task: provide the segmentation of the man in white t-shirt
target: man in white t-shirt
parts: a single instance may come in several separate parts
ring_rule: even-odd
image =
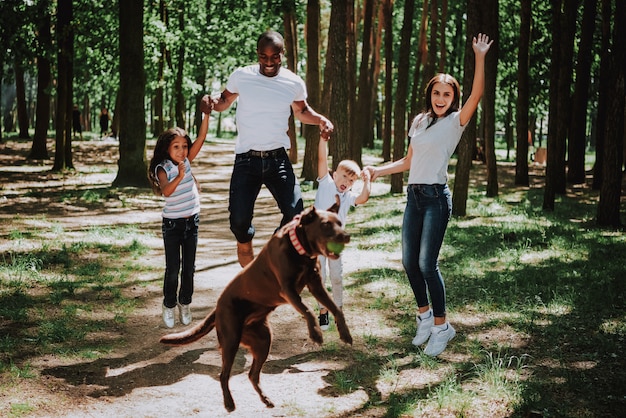
[[[239,262],[243,268],[254,259],[252,243],[255,231],[252,221],[255,202],[262,185],[266,186],[275,199],[283,216],[280,226],[284,225],[304,209],[299,182],[294,173],[287,151],[291,147],[288,133],[288,122],[291,112],[301,123],[320,126],[321,135],[328,136],[333,132],[334,126],[328,119],[311,108],[306,101],[307,95],[305,82],[290,70],[281,67],[284,48],[283,36],[274,31],[266,31],[258,38],[257,51],[258,63],[237,69],[230,75],[226,87],[219,98],[204,97],[203,101],[213,100],[213,109],[220,112],[227,109],[238,99],[236,117],[238,136],[236,140],[234,169],[231,177],[229,207],[230,228],[237,240],[237,253]]]

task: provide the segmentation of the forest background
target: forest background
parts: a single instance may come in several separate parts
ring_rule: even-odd
[[[470,39],[481,31],[495,40],[487,64],[487,87],[478,113],[467,129],[450,167],[455,210],[442,251],[451,317],[459,333],[442,359],[428,358],[410,343],[415,329],[414,300],[401,266],[399,236],[405,200],[402,175],[378,180],[369,203],[353,212],[348,226],[354,238],[346,252],[347,317],[356,338],[353,348],[337,344],[332,328],[323,347],[311,346],[297,314],[288,307],[271,318],[276,332],[271,359],[264,370],[264,387],[278,399],[276,411],[265,410],[246,380],[243,353],[235,379],[240,416],[546,416],[618,416],[624,408],[625,266],[623,167],[625,1],[443,1],[379,0],[316,2],[184,1],[0,1],[1,81],[0,180],[0,416],[159,416],[175,410],[181,416],[219,416],[219,353],[212,338],[176,351],[159,347],[162,273],[161,200],[146,187],[146,156],[160,131],[175,124],[196,132],[200,96],[221,91],[234,67],[255,62],[256,37],[269,27],[285,34],[285,65],[305,77],[312,106],[328,115],[337,128],[331,151],[334,163],[345,157],[367,164],[402,158],[407,148],[406,128],[420,108],[424,83],[436,71],[450,72],[461,82],[465,98],[470,92],[473,66]],[[210,309],[225,284],[238,271],[225,210],[234,139],[233,111],[212,115],[210,143],[194,171],[203,187],[203,226],[199,252],[197,320]],[[309,200],[315,195],[308,182],[314,179],[318,131],[291,124],[292,154]],[[257,219],[264,225],[259,244],[274,230],[275,204],[271,196],[261,196]],[[112,111],[111,131],[101,138],[97,120],[102,106]],[[72,105],[83,111],[83,140],[72,132]],[[531,162],[539,150],[548,152],[545,165]]]
[[[432,0],[294,1],[158,1],[90,2],[9,0],[0,3],[2,102],[2,137],[17,130],[18,138],[34,140],[29,159],[48,159],[48,137],[55,133],[54,170],[72,169],[71,107],[76,103],[82,111],[84,131],[94,131],[101,107],[111,109],[113,134],[120,138],[119,171],[113,185],[145,186],[145,140],[176,124],[193,131],[199,119],[198,102],[202,95],[221,91],[232,69],[254,61],[257,35],[270,27],[283,33],[286,41],[285,65],[306,78],[310,105],[328,115],[338,128],[330,150],[335,162],[347,157],[361,162],[362,149],[380,144],[383,160],[401,159],[406,149],[406,127],[422,107],[422,88],[435,72],[450,72],[461,81],[465,98],[469,94],[473,73],[471,38],[482,31],[495,41],[486,63],[486,89],[478,117],[469,126],[459,147],[454,190],[454,215],[465,215],[471,161],[479,155],[488,168],[486,196],[498,196],[496,147],[501,145],[514,153],[517,185],[528,185],[529,149],[547,148],[547,164],[543,209],[554,210],[556,195],[564,194],[566,185],[584,183],[587,151],[593,155],[593,188],[600,191],[596,215],[599,225],[620,227],[621,172],[624,164],[624,81],[625,7],[622,1]],[[300,127],[306,146],[302,176],[306,180],[315,179],[317,129]],[[392,191],[401,192],[404,178],[399,174],[391,177]],[[291,121],[292,159],[297,158],[296,125]],[[222,131],[221,114],[217,124],[218,137]]]

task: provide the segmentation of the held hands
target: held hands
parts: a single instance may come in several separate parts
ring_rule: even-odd
[[[489,41],[488,35],[479,33],[478,36],[473,38],[473,42],[472,46],[475,56],[485,56],[494,40]]]
[[[200,109],[203,113],[208,114],[210,114],[214,107],[215,103],[217,100],[208,95],[204,95],[201,100],[200,105]]]
[[[374,182],[377,178],[379,175],[378,171],[376,168],[376,167],[371,166],[367,166],[363,168],[363,173],[367,173],[365,172],[369,173],[367,174],[371,181]]]
[[[333,125],[326,117],[322,116],[320,116],[319,126],[320,130],[320,135],[325,141],[329,141],[330,137],[334,130],[334,126]]]

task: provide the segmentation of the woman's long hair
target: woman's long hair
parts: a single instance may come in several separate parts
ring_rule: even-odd
[[[173,139],[179,136],[185,138],[189,149],[191,148],[192,142],[186,131],[183,128],[175,127],[165,131],[159,136],[155,145],[153,156],[150,162],[147,175],[152,188],[155,194],[160,196],[162,193],[156,172],[156,167],[165,160],[171,160],[168,150]]]

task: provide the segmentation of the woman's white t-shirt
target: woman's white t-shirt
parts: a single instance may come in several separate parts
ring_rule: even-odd
[[[408,180],[408,184],[446,184],[448,179],[447,171],[450,158],[452,156],[466,126],[460,126],[460,110],[438,120],[433,125],[426,129],[432,119],[424,114],[417,115],[409,131],[410,143],[413,150]]]

